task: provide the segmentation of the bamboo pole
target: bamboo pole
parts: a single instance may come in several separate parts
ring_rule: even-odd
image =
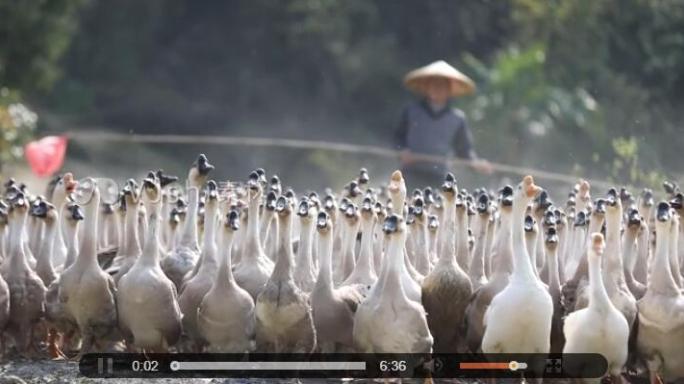
[[[354,154],[361,154],[395,159],[399,157],[400,151],[376,146],[324,141],[275,138],[210,135],[146,134],[128,134],[98,131],[92,132],[77,131],[66,133],[70,140],[84,143],[105,141],[150,144],[189,144],[270,147],[331,151]],[[537,178],[567,183],[573,185],[578,182],[579,177],[570,175],[530,168],[492,162],[492,167],[495,172],[515,174],[521,176],[530,174]],[[472,165],[469,160],[425,154],[413,154],[417,160],[431,162],[446,162],[450,165]],[[597,180],[587,180],[594,186],[605,188],[613,187],[610,183]]]

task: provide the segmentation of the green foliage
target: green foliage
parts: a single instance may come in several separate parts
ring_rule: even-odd
[[[57,61],[68,46],[70,38],[76,27],[76,10],[83,0],[0,0],[0,14],[2,18],[0,24],[0,84],[12,88],[26,91],[41,90],[48,90],[61,73]]]
[[[29,140],[32,136],[37,124],[37,115],[23,104],[19,100],[18,92],[13,92],[4,87],[0,87],[0,167],[19,158],[23,155],[23,147]]]

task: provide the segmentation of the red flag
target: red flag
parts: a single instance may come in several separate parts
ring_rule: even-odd
[[[67,140],[66,136],[47,136],[39,140],[28,143],[25,147],[25,156],[32,170],[37,176],[42,177],[50,176],[57,172],[62,166],[64,161],[67,145]]]

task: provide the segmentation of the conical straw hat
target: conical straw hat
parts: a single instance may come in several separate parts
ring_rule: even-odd
[[[426,95],[426,89],[429,79],[437,77],[445,78],[449,80],[451,84],[451,96],[456,97],[466,95],[474,92],[476,87],[473,81],[468,77],[444,61],[440,60],[428,65],[411,71],[404,77],[404,84],[411,90],[422,95]]]

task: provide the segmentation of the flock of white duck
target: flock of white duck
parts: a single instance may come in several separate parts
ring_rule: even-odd
[[[252,172],[241,188],[206,180],[213,167],[202,154],[189,170],[184,194],[178,195],[178,179],[158,171],[149,173],[139,185],[132,179],[107,202],[107,179],[85,178],[77,183],[70,172],[55,180],[47,198],[30,194],[22,184],[8,180],[0,209],[0,331],[19,353],[36,356],[44,347],[54,357],[116,348],[130,351],[281,352],[334,352],[353,351],[373,353],[474,352],[499,353],[599,352],[609,361],[609,375],[619,378],[626,370],[648,372],[652,381],[684,378],[684,226],[680,226],[684,198],[675,185],[666,184],[667,200],[654,205],[652,191],[645,190],[636,200],[627,190],[608,190],[607,195],[592,201],[588,182],[582,181],[571,191],[564,207],[556,206],[530,176],[493,194],[481,188],[471,193],[459,188],[450,173],[438,189],[416,190],[408,196],[401,172],[394,172],[388,184],[372,188],[365,169],[339,193],[296,195],[291,189],[283,190],[277,175],[268,180],[262,168]]]

